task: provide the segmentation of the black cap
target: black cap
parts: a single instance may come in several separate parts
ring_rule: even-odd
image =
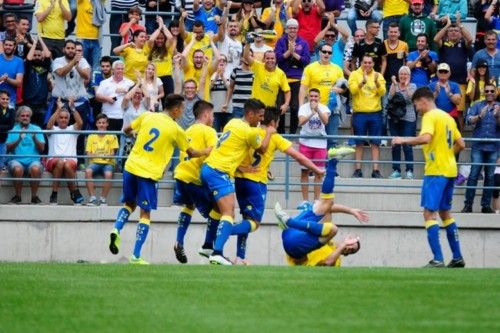
[[[479,60],[478,60],[476,64],[476,68],[483,67],[489,67],[488,62],[486,60],[482,59],[481,59]]]

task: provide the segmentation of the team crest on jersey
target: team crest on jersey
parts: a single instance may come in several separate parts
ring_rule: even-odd
[[[215,190],[211,193],[213,193],[213,196],[217,196],[218,195],[218,191]]]
[[[410,30],[413,35],[416,36],[421,33],[425,33],[426,31],[426,27],[425,22],[419,19],[416,19],[410,23]]]
[[[149,206],[149,202],[147,200],[143,200],[142,205],[145,206]]]
[[[253,209],[252,205],[247,205],[246,209],[247,207],[247,210],[252,210]]]

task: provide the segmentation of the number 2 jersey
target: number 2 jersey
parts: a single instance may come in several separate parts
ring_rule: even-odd
[[[180,151],[186,151],[188,147],[188,142],[184,130],[170,117],[164,113],[159,113],[145,112],[135,119],[131,124],[132,129],[137,132],[137,136],[136,141],[128,158],[125,165],[125,170],[135,175],[140,177],[157,181],[162,178],[165,167],[169,163],[173,153],[174,147],[178,147]]]
[[[455,121],[450,115],[443,111],[438,109],[434,109],[425,113],[422,118],[422,123],[420,135],[427,133],[432,135],[432,140],[427,144],[422,147],[424,156],[426,161],[424,175],[427,176],[442,176],[451,178],[457,176],[457,165],[453,146],[455,141],[460,139],[461,135],[457,128]]]

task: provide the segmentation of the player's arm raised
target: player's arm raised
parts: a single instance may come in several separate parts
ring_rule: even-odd
[[[255,149],[258,153],[263,154],[265,153],[269,144],[270,140],[272,134],[276,133],[276,129],[275,128],[271,126],[267,126],[266,129],[266,133],[264,138],[262,141],[261,145],[257,148]],[[255,134],[258,136],[258,133]]]

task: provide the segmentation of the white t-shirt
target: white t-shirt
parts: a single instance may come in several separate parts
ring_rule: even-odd
[[[112,76],[109,78],[104,80],[100,83],[96,93],[100,95],[116,97],[117,99],[113,104],[107,103],[102,103],[102,113],[106,115],[109,119],[123,119],[123,111],[121,106],[125,93],[117,93],[116,91],[118,88],[127,89],[124,91],[128,91],[130,87],[134,86],[134,82],[129,79],[124,77],[120,82],[116,82]]]
[[[318,114],[314,114],[302,127],[300,133],[301,136],[326,136],[326,132],[325,125],[321,120]],[[308,147],[317,148],[327,148],[327,139],[316,139],[300,138],[299,143]],[[312,112],[310,107],[310,103],[304,103],[299,109],[298,114],[299,118],[301,116],[309,117]],[[331,112],[328,107],[322,104],[318,103],[319,111],[321,113],[325,113],[329,116]]]
[[[230,36],[226,34],[223,42],[218,43],[218,49],[221,55],[225,55],[227,58],[227,62],[226,66],[225,71],[226,76],[230,76],[234,68],[240,64],[240,58],[243,51],[242,45],[240,41],[231,39]]]
[[[76,68],[74,66],[69,73],[64,76],[60,76],[55,73],[56,70],[61,68],[67,65],[68,61],[65,56],[54,59],[52,65],[52,69],[54,80],[54,88],[52,92],[52,97],[59,97],[63,98],[74,97],[78,98],[87,97],[87,92],[85,87],[84,80],[80,75]],[[86,59],[82,58],[80,61],[79,66],[82,69],[91,69]]]
[[[71,125],[64,129],[60,129],[58,126],[54,126],[52,130],[55,133],[51,133],[48,138],[48,155],[51,159],[52,157],[69,156],[75,156],[75,158],[64,157],[64,159],[77,161],[77,154],[76,150],[78,134],[57,134],[57,132],[70,131],[74,131],[74,125]]]
[[[253,53],[253,59],[258,61],[263,62],[263,56],[265,52],[273,50],[274,49],[265,44],[259,47],[252,43],[250,46],[251,49]]]
[[[142,113],[147,111],[147,109],[142,100],[140,104],[139,103],[139,108],[137,109],[134,107],[131,101],[129,101],[127,109],[124,110],[123,119],[123,125],[122,129],[123,129],[130,125],[132,121],[136,119]]]
[[[145,84],[145,88],[152,101],[153,99],[160,103],[160,110],[162,110],[161,103],[162,102],[158,101],[159,90],[160,86],[163,86],[163,82],[158,78],[156,78],[156,90],[152,83],[147,83]]]

